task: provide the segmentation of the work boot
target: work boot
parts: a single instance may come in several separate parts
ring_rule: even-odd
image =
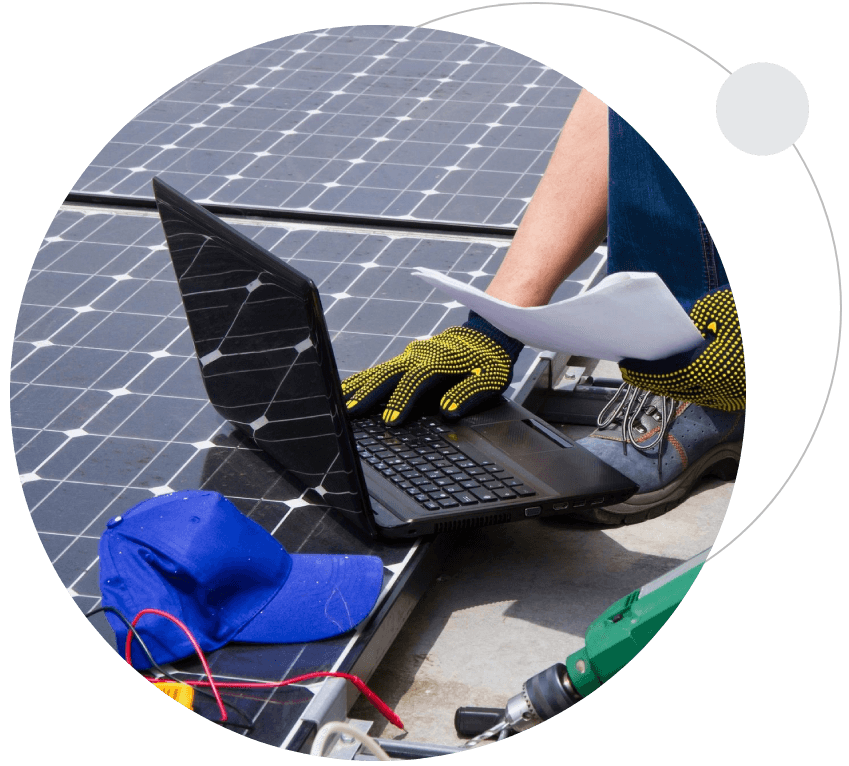
[[[617,393],[600,414],[596,431],[579,441],[581,445],[639,485],[638,491],[625,502],[596,509],[588,509],[581,519],[594,523],[608,525],[634,524],[662,515],[682,502],[702,478],[712,474],[727,481],[735,478],[740,456],[746,410],[727,412],[651,394],[624,382]]]

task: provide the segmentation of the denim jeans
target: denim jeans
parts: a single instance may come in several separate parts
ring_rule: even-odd
[[[623,271],[656,272],[688,313],[696,300],[721,287],[728,287],[728,279],[710,234],[691,200],[671,171],[652,148],[629,124],[613,111],[609,112],[608,273]]]

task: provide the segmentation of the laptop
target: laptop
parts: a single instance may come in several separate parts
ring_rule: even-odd
[[[407,539],[441,532],[549,516],[584,507],[621,502],[637,490],[634,483],[526,409],[504,398],[493,407],[451,422],[426,411],[401,427],[386,427],[376,418],[351,418],[346,412],[337,368],[316,284],[159,179],[153,178],[154,193],[206,390],[213,407],[278,463],[285,478],[311,502],[332,510],[373,536]]]

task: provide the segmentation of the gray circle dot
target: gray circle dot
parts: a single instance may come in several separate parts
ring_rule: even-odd
[[[771,63],[753,63],[740,68],[729,76],[720,89],[716,104],[717,121],[721,130],[729,142],[738,149],[750,154],[763,156],[775,154],[789,148],[801,135],[807,123],[809,106],[806,92],[800,81],[787,69]]]

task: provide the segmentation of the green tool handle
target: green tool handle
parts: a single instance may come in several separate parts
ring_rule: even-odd
[[[586,696],[612,677],[633,658],[656,634],[681,602],[704,564],[709,551],[705,551],[660,578],[614,603],[591,624],[586,634],[584,647],[568,657],[565,663],[567,675],[572,688],[580,697]]]

